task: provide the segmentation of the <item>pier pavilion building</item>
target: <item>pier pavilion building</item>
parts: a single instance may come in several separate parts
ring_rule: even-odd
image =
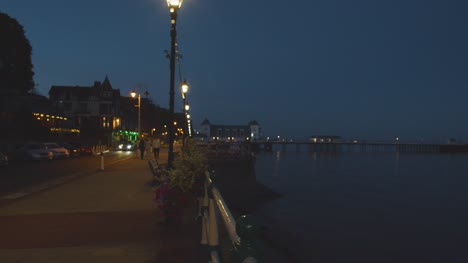
[[[240,142],[248,140],[253,141],[259,141],[262,137],[261,128],[258,122],[254,120],[249,121],[247,125],[226,125],[212,124],[209,120],[205,118],[201,125],[201,133],[207,141],[236,141]]]

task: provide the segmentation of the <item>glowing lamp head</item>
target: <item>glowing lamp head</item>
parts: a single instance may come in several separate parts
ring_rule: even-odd
[[[132,98],[135,98],[136,94],[135,90],[134,92],[133,90],[130,94]]]
[[[167,0],[167,2],[168,6],[171,11],[172,12],[180,8],[182,4],[183,0]]]
[[[184,80],[181,86],[182,93],[184,94],[188,92],[189,86],[185,80]]]
[[[191,108],[190,107],[187,103],[185,106],[185,110],[187,111]]]

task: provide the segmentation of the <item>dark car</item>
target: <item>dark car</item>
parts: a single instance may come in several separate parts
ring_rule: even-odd
[[[0,167],[8,165],[8,157],[4,154],[1,152],[0,153]]]
[[[69,144],[78,149],[79,149],[79,151],[80,155],[93,155],[93,148],[90,146],[82,144],[78,142],[70,142]]]
[[[70,143],[61,143],[60,146],[61,146],[68,150],[71,157],[72,156],[79,156],[80,154],[80,148]]]

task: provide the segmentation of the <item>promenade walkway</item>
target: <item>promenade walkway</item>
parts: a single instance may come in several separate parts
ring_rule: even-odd
[[[127,159],[105,167],[104,171],[97,171],[91,174],[80,176],[67,182],[12,202],[0,205],[0,263],[84,263],[111,263],[205,262],[209,262],[206,258],[202,260],[201,254],[205,252],[199,245],[201,228],[199,223],[195,221],[193,208],[187,208],[177,222],[170,224],[161,224],[162,218],[153,200],[155,187],[151,186],[152,175],[147,162],[133,155]],[[262,244],[265,262],[274,263],[291,262],[275,249]],[[221,229],[221,250],[226,263],[230,262],[229,250],[232,246]],[[159,161],[163,165],[167,159],[167,152],[162,152]]]
[[[197,262],[197,255],[200,251],[197,240],[199,229],[193,219],[192,211],[186,211],[177,223],[167,225],[159,223],[161,219],[153,201],[154,189],[149,183],[152,177],[146,160],[133,157],[107,167],[103,171],[81,177],[72,181],[0,207],[0,262],[4,263],[49,262],[47,263],[100,262],[126,263],[133,262]],[[161,160],[167,159],[167,154],[161,153]]]

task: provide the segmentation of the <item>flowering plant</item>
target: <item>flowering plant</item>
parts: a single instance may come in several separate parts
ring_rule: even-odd
[[[183,149],[179,157],[174,162],[174,169],[170,170],[168,174],[169,185],[173,188],[178,188],[182,192],[194,191],[193,186],[199,182],[203,177],[207,170],[206,159],[204,155],[197,149],[195,144],[192,140],[187,140]]]
[[[164,170],[163,181],[159,187],[155,191],[155,201],[166,219],[176,217],[181,214],[181,208],[190,204],[190,193],[199,194],[201,182],[207,167],[204,155],[197,150],[195,145],[192,141],[188,140],[185,145],[178,158],[174,162],[174,168],[170,170]]]

